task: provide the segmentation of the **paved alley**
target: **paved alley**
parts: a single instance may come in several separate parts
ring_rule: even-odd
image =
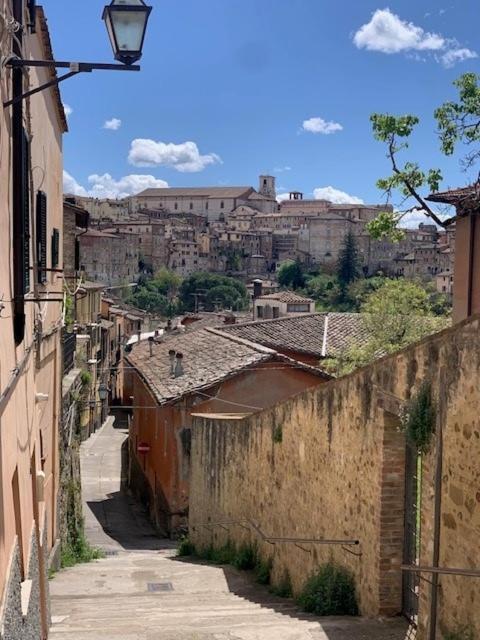
[[[382,622],[340,618],[317,619],[303,614],[290,602],[275,597],[251,582],[247,576],[229,567],[222,568],[176,559],[173,542],[156,538],[152,528],[138,504],[120,492],[122,473],[122,448],[127,436],[126,428],[116,428],[113,418],[109,418],[101,430],[82,445],[82,474],[87,535],[91,544],[101,547],[107,555],[104,559],[58,572],[50,584],[52,599],[52,620],[51,639],[59,640],[404,640],[406,624],[401,619]]]

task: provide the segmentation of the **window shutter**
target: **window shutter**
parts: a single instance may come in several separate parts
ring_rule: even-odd
[[[36,231],[37,243],[36,241],[37,250],[38,282],[44,284],[47,282],[47,202],[47,195],[42,191],[37,191],[36,208]]]
[[[60,235],[58,229],[54,228],[52,234],[52,242],[51,249],[52,257],[51,255],[52,263],[52,268],[58,267],[59,261],[59,239]]]
[[[30,288],[30,209],[29,186],[29,142],[25,130],[23,130],[22,142],[23,148],[23,164],[21,185],[22,193],[23,232],[23,282],[24,294],[28,292]]]

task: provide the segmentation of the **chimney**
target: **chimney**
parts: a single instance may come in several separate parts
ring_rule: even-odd
[[[153,355],[153,347],[154,337],[150,336],[148,339],[149,345],[149,351],[150,359]]]
[[[175,375],[175,360],[176,352],[173,350],[169,350],[170,370],[170,375],[173,376]]]
[[[183,363],[183,354],[181,353],[177,353],[176,356],[176,360],[174,373],[174,377],[176,378],[180,377],[184,374]]]
[[[261,279],[257,279],[253,281],[253,298],[256,299],[262,296],[263,290],[263,282]]]
[[[235,325],[236,323],[236,318],[233,312],[229,313],[227,313],[224,317],[224,324],[229,325]]]

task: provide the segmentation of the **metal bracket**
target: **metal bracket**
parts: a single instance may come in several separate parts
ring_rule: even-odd
[[[312,550],[311,549],[307,549],[296,543],[295,542],[295,547],[296,547],[305,552],[311,554],[312,552]]]
[[[23,94],[3,103],[4,109],[19,103],[25,99],[50,87],[55,86],[64,81],[80,73],[86,72],[87,73],[97,70],[136,71],[140,70],[140,65],[124,65],[100,63],[89,63],[60,61],[30,60],[25,60],[15,57],[11,57],[8,61],[5,66],[12,68],[30,68],[34,67],[49,68],[69,68],[69,72],[29,91]]]

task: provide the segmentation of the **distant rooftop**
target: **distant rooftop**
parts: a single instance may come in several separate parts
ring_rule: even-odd
[[[290,291],[279,291],[279,292],[263,295],[256,300],[273,300],[278,301],[284,303],[311,303],[314,301],[310,298],[307,298]]]
[[[149,188],[134,196],[139,198],[146,197],[194,197],[217,198],[239,198],[243,196],[247,197],[254,192],[253,188],[249,186],[240,186],[238,187],[206,187],[168,188]]]

